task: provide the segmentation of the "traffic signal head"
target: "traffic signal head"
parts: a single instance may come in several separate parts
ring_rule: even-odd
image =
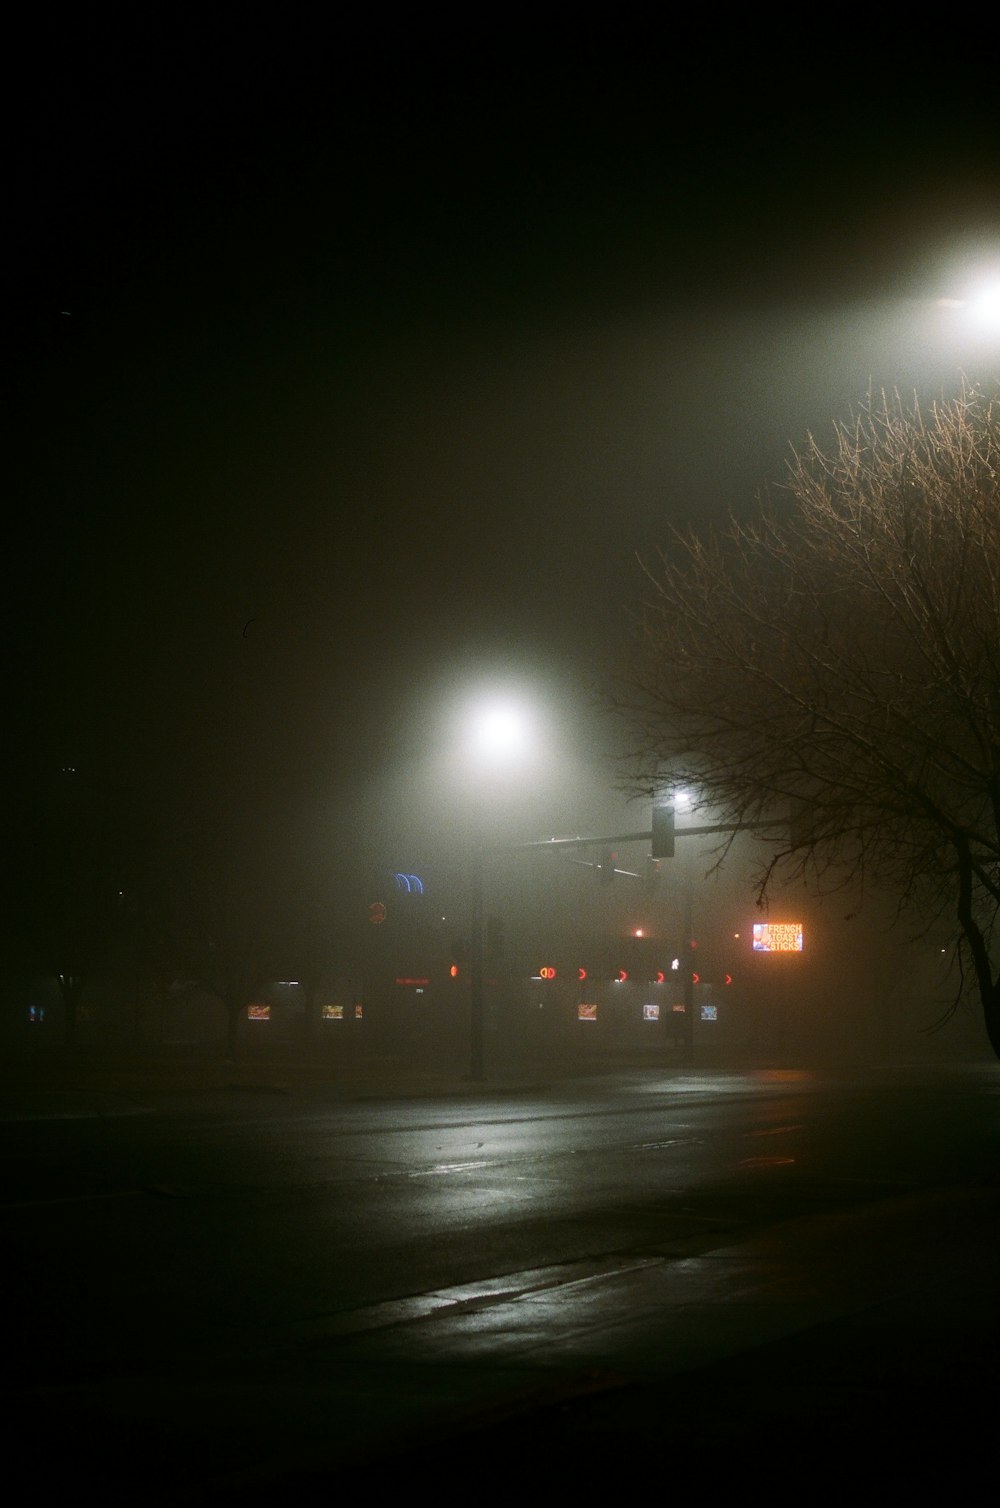
[[[597,867],[599,882],[604,885],[611,884],[614,879],[617,854],[609,848],[601,849]]]
[[[673,804],[654,805],[652,812],[651,855],[653,859],[673,857],[675,850],[675,812]]]

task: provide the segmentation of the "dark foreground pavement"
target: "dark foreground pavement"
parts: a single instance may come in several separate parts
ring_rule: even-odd
[[[772,1232],[751,1250],[725,1254],[738,1273],[731,1304],[706,1314],[675,1312],[681,1354],[642,1358],[628,1373],[555,1355],[550,1367],[404,1355],[358,1362],[333,1339],[204,1367],[197,1376],[151,1372],[93,1385],[49,1386],[6,1401],[7,1462],[20,1482],[8,1502],[42,1504],[80,1497],[97,1502],[256,1508],[275,1503],[323,1505],[340,1496],[435,1495],[493,1504],[542,1495],[591,1502],[619,1496],[764,1497],[768,1503],[953,1499],[990,1490],[996,1443],[995,1381],[1000,1323],[996,1277],[1000,1244],[1000,1197],[995,1189],[946,1190],[889,1213],[895,1229],[882,1235],[899,1263],[912,1256],[912,1270],[883,1287],[837,1267],[871,1248],[872,1230],[852,1232],[848,1223]],[[770,1259],[780,1292],[739,1292],[740,1271],[759,1284]],[[786,1333],[766,1339],[776,1304],[787,1304]],[[684,1354],[684,1334],[694,1326],[704,1359]],[[653,1270],[648,1277],[651,1304],[665,1275]]]
[[[615,1282],[630,1284],[622,1324],[649,1316],[646,1332],[620,1348],[608,1307],[579,1326],[573,1342],[529,1370],[514,1356],[509,1367],[446,1346],[428,1361],[428,1329],[410,1343],[405,1326],[386,1326],[386,1351],[353,1351],[350,1335],[319,1335],[206,1366],[196,1378],[154,1370],[91,1387],[66,1383],[7,1398],[5,1409],[14,1503],[50,1503],[71,1494],[105,1503],[199,1505],[327,1504],[341,1494],[383,1497],[401,1492],[498,1503],[527,1496],[594,1502],[611,1496],[718,1499],[733,1493],[773,1503],[991,1495],[997,1428],[994,1384],[1000,1355],[1000,1169],[996,1179],[914,1193],[873,1210],[792,1221],[730,1248],[609,1278],[602,1292],[613,1314]],[[137,1087],[120,1080],[99,1087],[35,1085],[35,1094],[112,1096],[93,1113],[117,1113]],[[445,1081],[411,1073],[400,1080],[399,1093],[442,1092]],[[204,1090],[171,1084],[154,1092],[163,1099]],[[377,1092],[360,1073],[344,1093]],[[275,1092],[297,1092],[287,1076],[266,1081]],[[538,1292],[516,1296],[521,1306],[549,1302]],[[632,1357],[627,1373],[607,1362],[618,1353]],[[706,1280],[724,1295],[705,1307]]]

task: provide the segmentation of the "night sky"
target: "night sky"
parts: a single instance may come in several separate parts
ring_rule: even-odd
[[[809,429],[822,433],[875,383],[933,395],[1000,366],[1000,354],[936,299],[963,296],[968,278],[1000,256],[1000,133],[992,52],[969,33],[902,45],[896,36],[716,35],[722,24],[656,33],[574,21],[572,37],[516,17],[305,21],[306,12],[152,6],[36,20],[10,58],[7,139],[6,650],[8,807],[40,771],[71,765],[174,804],[230,800],[249,817],[282,802],[330,842],[370,843],[396,865],[416,864],[429,830],[440,836],[465,799],[452,759],[457,693],[482,681],[518,681],[538,710],[547,751],[515,816],[522,837],[591,829],[610,819],[616,734],[597,706],[644,588],[635,556],[655,550],[670,525],[747,509]]]

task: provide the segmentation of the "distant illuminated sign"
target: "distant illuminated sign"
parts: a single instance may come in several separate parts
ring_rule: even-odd
[[[342,1020],[344,1017],[344,1008],[342,1004],[325,1004],[322,1009],[322,1016],[324,1020]]]
[[[658,1003],[654,1002],[645,1002],[643,1008],[643,1019],[647,1021],[658,1021],[660,1014],[660,1007]]]
[[[579,982],[585,981],[587,977],[587,970],[581,966],[577,972],[577,977]]]
[[[250,1004],[247,1008],[247,1017],[251,1020],[270,1020],[271,1010],[270,1005],[264,1004]]]
[[[803,948],[803,928],[800,922],[793,923],[753,923],[753,950],[763,952],[801,952]]]
[[[580,1003],[578,1006],[578,1019],[582,1021],[596,1021],[598,1008],[596,1003]]]
[[[424,987],[429,985],[430,981],[428,977],[416,976],[396,976],[394,982],[397,986],[412,987]]]
[[[717,1007],[713,1004],[706,1004],[700,1007],[700,1019],[703,1021],[716,1021],[718,1017]]]
[[[555,968],[551,966],[544,966],[539,969],[539,977],[548,980],[555,978],[557,972]]]
[[[387,909],[384,902],[378,901],[374,901],[369,904],[368,913],[368,918],[371,923],[376,925],[380,925],[386,921]]]

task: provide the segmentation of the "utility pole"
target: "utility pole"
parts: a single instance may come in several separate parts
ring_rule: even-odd
[[[470,932],[470,1079],[480,1083],[485,1078],[484,1051],[485,1002],[484,997],[484,840],[481,832],[477,832],[473,841]]]
[[[692,944],[693,938],[693,887],[689,871],[685,878],[685,905],[683,946],[680,953],[682,967],[684,971],[683,984],[685,1059],[690,1064],[694,1059],[694,961]]]
[[[587,838],[556,838],[519,843],[509,846],[509,851],[597,848],[607,855],[613,844],[650,841],[652,858],[674,858],[676,839],[788,826],[787,819],[765,819],[753,824],[716,824],[676,828],[674,806],[665,803],[653,808],[651,830]],[[685,1061],[690,1064],[694,1059],[694,951],[693,947],[694,901],[690,862],[685,860],[684,931],[678,962],[683,973],[684,1049]],[[596,863],[599,873],[609,869],[612,877],[621,872],[599,857]]]

